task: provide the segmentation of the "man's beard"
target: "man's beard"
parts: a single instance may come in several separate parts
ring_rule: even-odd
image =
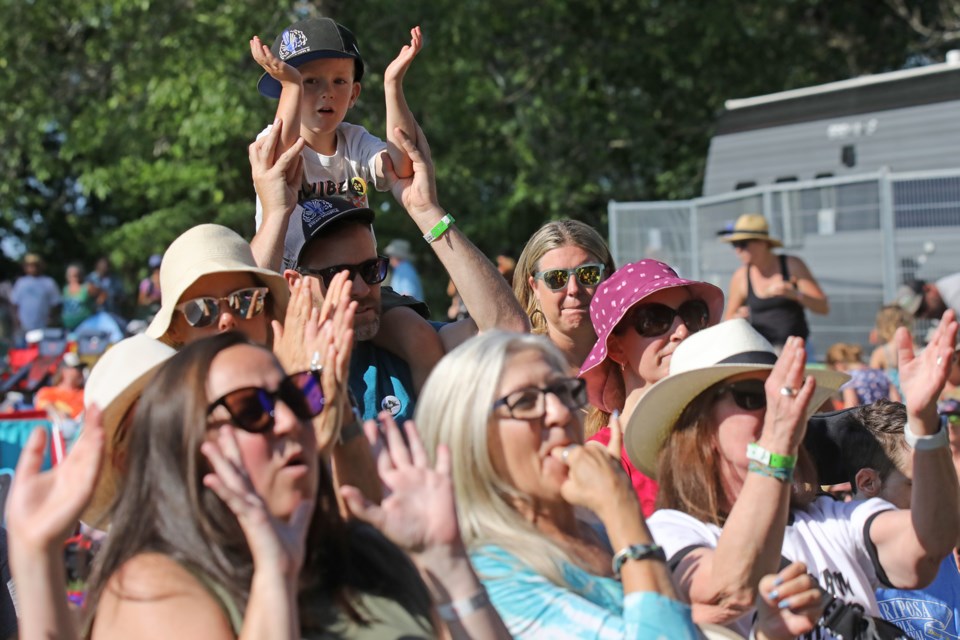
[[[355,340],[364,341],[373,339],[379,331],[380,323],[380,316],[378,313],[375,318],[368,322],[361,324],[355,324],[354,330],[355,332]]]

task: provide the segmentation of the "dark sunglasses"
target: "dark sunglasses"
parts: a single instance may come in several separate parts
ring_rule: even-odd
[[[684,324],[691,333],[695,333],[707,327],[709,323],[709,308],[703,300],[688,300],[675,309],[666,305],[658,303],[651,303],[638,306],[634,311],[631,317],[632,324],[637,333],[644,337],[653,337],[662,335],[668,332],[673,325],[675,317],[679,316]]]
[[[325,287],[329,287],[332,280],[337,274],[343,271],[349,271],[349,280],[352,281],[358,274],[367,285],[373,285],[383,282],[386,278],[389,265],[389,258],[382,256],[357,264],[349,265],[338,265],[321,269],[315,269],[297,266],[296,271],[302,275],[312,276],[321,279]]]
[[[717,388],[717,397],[729,392],[737,406],[744,411],[758,411],[766,408],[766,394],[763,380],[751,379],[747,379],[723,385]]]
[[[231,313],[243,319],[248,319],[258,315],[263,312],[266,300],[270,290],[266,287],[252,287],[238,290],[231,293],[224,297],[201,297],[186,301],[176,307],[184,316],[188,324],[193,327],[205,327],[213,324],[221,313],[220,303],[225,301]]]
[[[748,240],[738,240],[730,243],[736,249],[746,249],[750,241]]]
[[[306,371],[290,375],[282,380],[275,391],[270,391],[257,387],[248,387],[231,391],[209,405],[207,412],[208,417],[218,406],[223,406],[229,414],[235,426],[250,433],[262,433],[272,429],[275,423],[275,409],[278,400],[287,405],[299,420],[308,420],[320,414],[325,407],[325,397],[322,390],[319,371]]]
[[[580,286],[591,287],[599,285],[603,278],[605,265],[597,263],[591,263],[568,269],[552,269],[539,272],[535,274],[533,278],[542,280],[549,289],[555,291],[566,288],[571,275],[575,276]]]

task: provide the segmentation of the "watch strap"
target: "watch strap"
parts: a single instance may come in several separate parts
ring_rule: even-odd
[[[940,414],[939,421],[940,428],[935,434],[929,435],[918,435],[911,429],[909,421],[904,425],[904,438],[907,444],[913,449],[917,451],[924,451],[937,449],[949,446],[948,421],[948,416]]]
[[[624,563],[630,560],[654,560],[666,562],[666,556],[664,551],[658,544],[639,544],[627,546],[616,553],[613,558],[612,567],[615,576],[619,578],[621,569]]]

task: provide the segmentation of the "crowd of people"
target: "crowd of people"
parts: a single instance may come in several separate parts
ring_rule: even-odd
[[[573,219],[548,222],[534,233],[516,260],[488,261],[440,204],[429,143],[403,97],[402,78],[423,46],[419,27],[384,73],[388,131],[385,142],[343,119],[358,98],[365,66],[353,33],[328,18],[308,18],[289,25],[270,47],[253,37],[250,54],[265,69],[258,90],[279,100],[276,119],[249,147],[258,232],[249,242],[228,227],[204,223],[185,231],[154,260],[137,296],[152,318],[145,332],[117,343],[95,364],[86,383],[82,433],[65,461],[42,472],[45,431],[30,436],[17,467],[6,513],[12,581],[0,593],[0,630],[19,629],[20,637],[387,638],[919,638],[932,625],[947,637],[960,635],[960,421],[938,413],[938,400],[960,382],[956,353],[958,326],[944,289],[913,289],[913,297],[877,316],[882,341],[868,367],[860,350],[838,345],[827,368],[808,368],[806,311],[828,313],[828,300],[803,261],[782,255],[762,216],[745,214],[723,236],[743,262],[728,290],[682,277],[669,265],[652,258],[617,266],[598,231]],[[367,187],[392,192],[458,297],[449,322],[432,322],[410,269],[410,241],[392,241],[380,254]],[[87,304],[109,304],[109,270],[89,279],[72,266],[62,292],[29,260],[32,290],[45,290],[47,311],[18,304],[21,320],[42,316],[71,295],[70,318]],[[67,601],[63,543],[80,526],[99,541],[79,615]],[[941,320],[920,351],[905,326],[921,307]],[[821,488],[849,481],[854,500],[838,499]],[[396,290],[383,285],[392,264]]]

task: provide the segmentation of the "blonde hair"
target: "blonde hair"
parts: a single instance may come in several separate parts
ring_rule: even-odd
[[[483,545],[497,545],[555,584],[570,588],[563,577],[563,564],[577,562],[523,517],[514,505],[534,501],[529,495],[521,492],[498,474],[493,465],[489,448],[489,434],[492,423],[491,411],[507,361],[514,354],[529,350],[538,351],[549,365],[560,373],[566,371],[566,360],[553,344],[543,337],[500,331],[491,331],[469,340],[444,357],[433,370],[418,400],[415,417],[419,432],[430,457],[435,461],[438,446],[445,443],[450,450],[459,525],[464,542],[471,551],[482,551]]]
[[[863,350],[861,346],[849,343],[835,343],[829,347],[826,353],[826,360],[828,365],[835,365],[841,363],[862,363]]]
[[[875,325],[878,339],[883,343],[888,343],[893,339],[897,329],[902,326],[906,327],[912,331],[912,316],[897,304],[883,306],[876,315]]]
[[[513,280],[514,293],[521,307],[530,319],[533,334],[545,334],[547,330],[546,320],[539,308],[538,301],[529,284],[529,278],[534,276],[539,269],[538,261],[549,251],[566,246],[576,246],[593,255],[605,267],[604,276],[609,277],[615,270],[612,256],[606,243],[596,230],[581,221],[569,219],[548,222],[536,231],[527,242],[517,262]]]

